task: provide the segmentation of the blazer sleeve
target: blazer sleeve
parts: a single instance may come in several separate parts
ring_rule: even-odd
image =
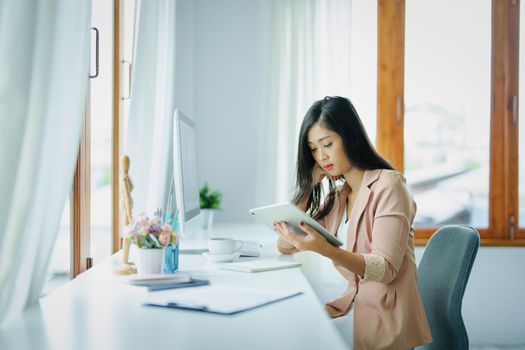
[[[399,174],[389,174],[382,183],[377,192],[377,205],[375,213],[371,239],[372,253],[384,257],[385,261],[385,271],[382,280],[379,282],[388,283],[394,280],[403,261],[407,247],[413,212],[414,211],[412,198],[405,184],[404,178]]]

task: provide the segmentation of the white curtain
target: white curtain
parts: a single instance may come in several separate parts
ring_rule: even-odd
[[[308,108],[314,101],[330,95],[350,96],[350,26],[351,0],[273,0],[272,25],[273,30],[270,47],[270,67],[265,90],[268,94],[265,99],[266,111],[264,124],[261,131],[264,135],[262,144],[260,145],[256,196],[258,205],[290,200],[294,189],[298,134],[301,122]]]
[[[59,225],[60,216],[71,187],[83,120],[88,84],[89,65],[91,1],[48,0],[44,1],[26,0],[0,0],[0,231],[0,329],[21,313],[24,307],[35,302],[39,299]]]
[[[134,184],[134,189],[132,193],[133,203],[133,215],[135,216],[143,212],[151,214],[156,207],[165,208],[172,174],[172,134],[174,105],[175,35],[176,1],[168,0],[148,0],[138,2],[136,10],[137,17],[136,30],[136,37],[132,77],[132,87],[129,117],[125,148],[125,152],[130,158],[130,175]]]
[[[259,205],[290,200],[294,192],[298,136],[301,123],[306,112],[313,102],[329,95],[350,96],[350,63],[351,0],[275,0],[273,4],[272,23],[273,32],[270,46],[270,75],[267,80],[265,121],[261,131],[264,136],[258,155],[258,175],[256,181],[256,197]],[[313,285],[318,295],[326,301],[344,290],[346,282],[338,273],[328,259],[310,252],[300,252],[296,257],[303,265],[303,270]]]

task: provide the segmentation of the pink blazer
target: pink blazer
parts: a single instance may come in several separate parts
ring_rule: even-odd
[[[326,304],[326,309],[331,317],[338,317],[346,314],[354,305],[354,345],[356,349],[404,349],[431,342],[432,338],[423,305],[418,291],[414,250],[414,231],[412,225],[416,210],[416,205],[407,189],[404,177],[399,172],[388,170],[365,171],[363,180],[350,215],[347,236],[348,250],[357,253],[372,253],[385,257],[386,267],[384,277],[380,282],[368,281],[341,266],[335,266],[348,282],[348,288],[342,296]],[[319,222],[335,235],[342,220],[349,186],[345,184],[341,189],[340,195],[330,213]]]

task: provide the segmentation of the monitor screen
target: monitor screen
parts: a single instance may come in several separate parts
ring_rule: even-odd
[[[184,235],[184,223],[200,213],[199,183],[198,178],[197,153],[197,142],[194,122],[179,110],[176,110],[174,114],[173,148],[174,162],[174,177],[176,199],[176,203],[179,214],[179,222],[182,235]]]

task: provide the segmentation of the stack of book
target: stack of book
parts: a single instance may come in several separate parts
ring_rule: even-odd
[[[170,289],[192,287],[207,285],[209,284],[209,280],[196,279],[192,278],[191,274],[180,272],[173,274],[156,274],[133,277],[128,280],[130,284],[137,286],[146,286],[148,289],[148,291],[154,291]]]

